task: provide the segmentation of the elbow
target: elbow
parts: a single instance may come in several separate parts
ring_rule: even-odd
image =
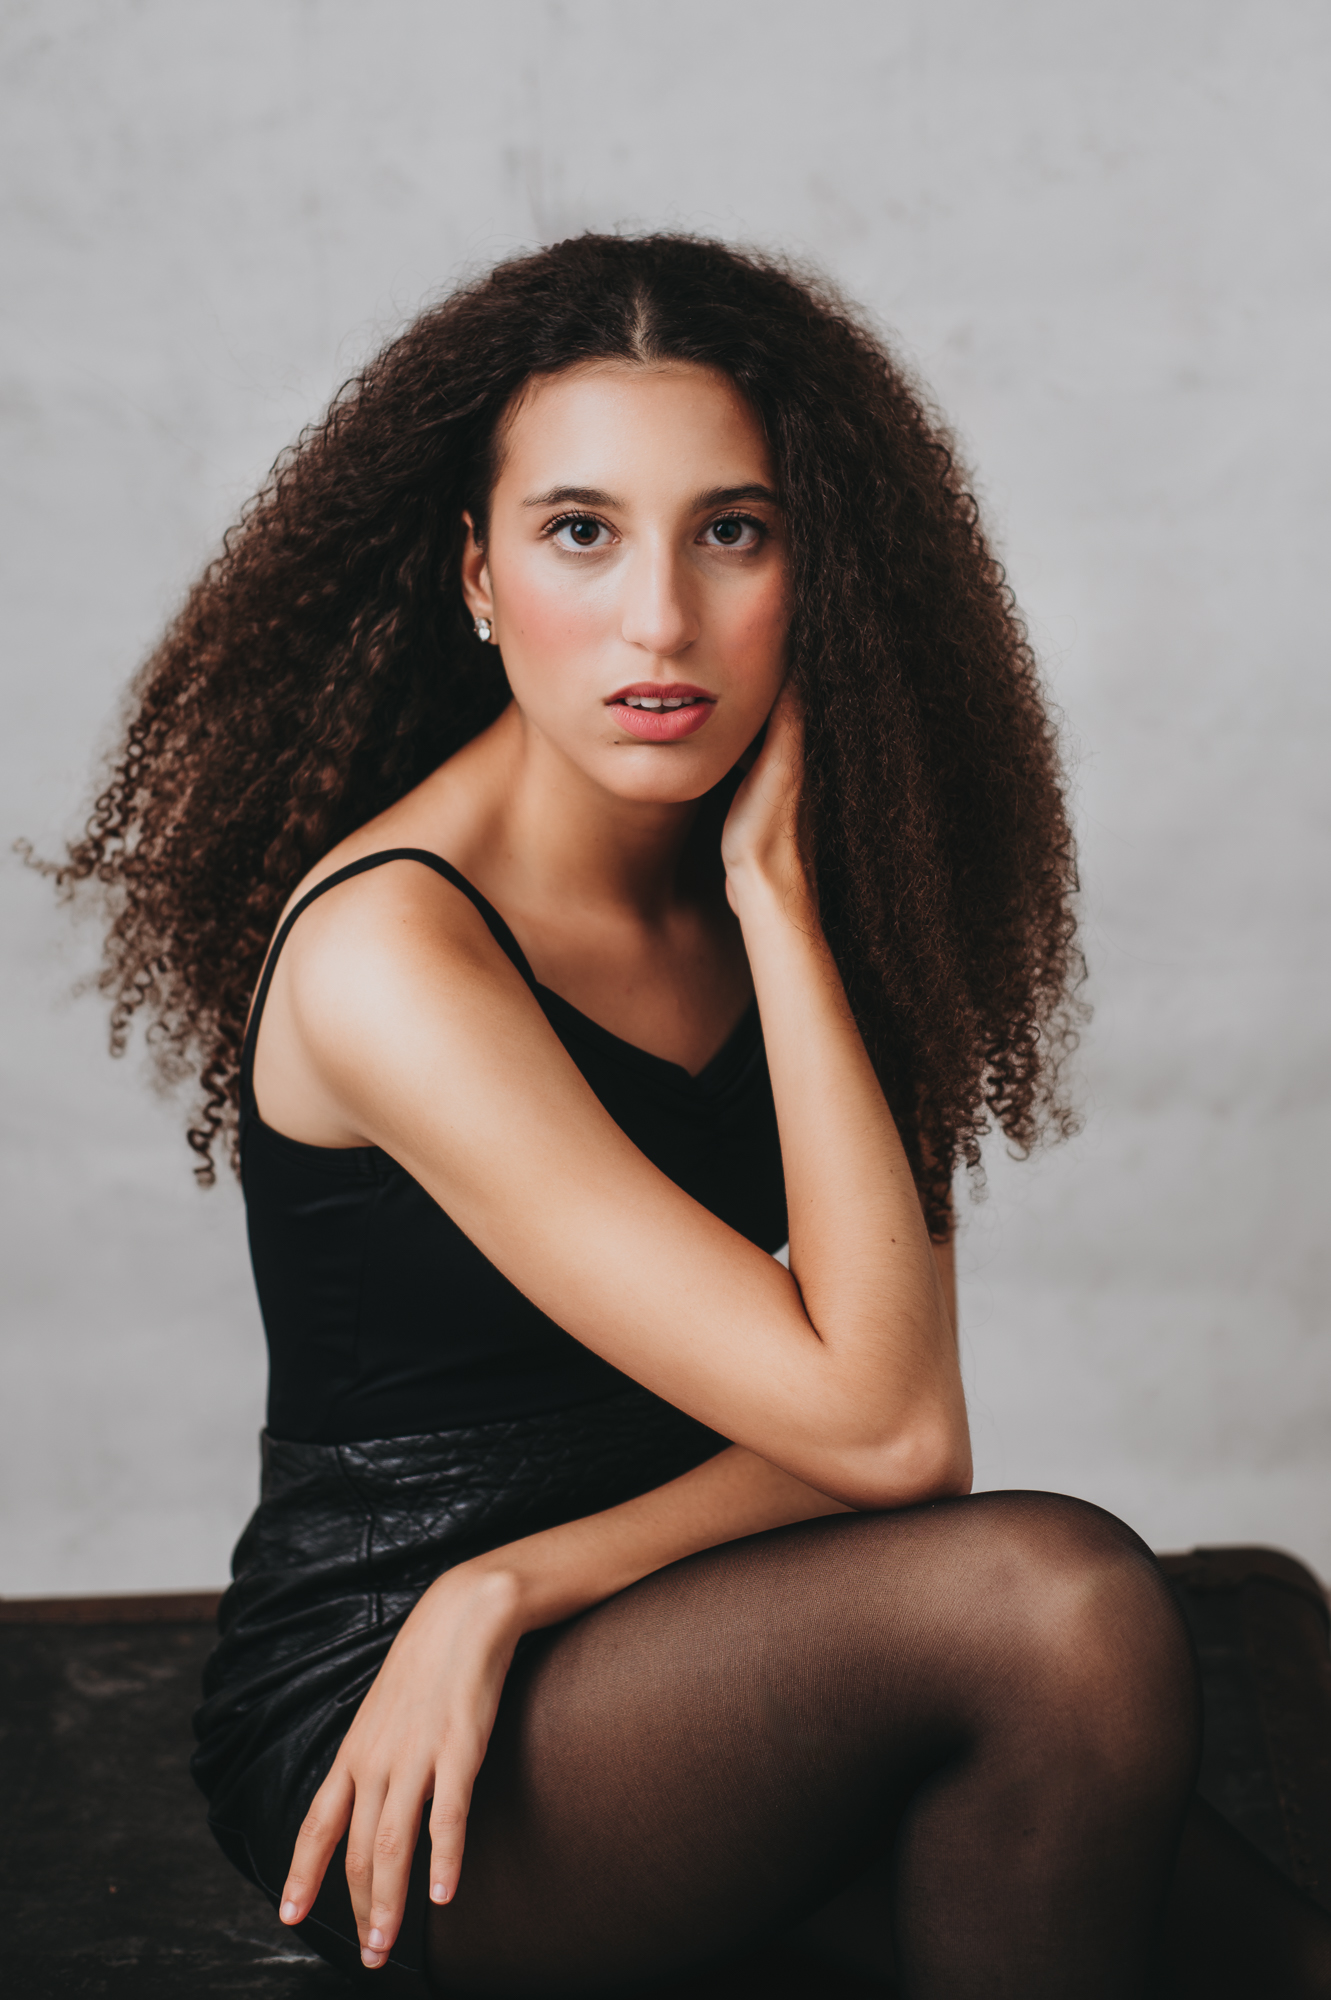
[[[974,1470],[965,1418],[959,1423],[941,1419],[918,1422],[873,1446],[844,1454],[826,1491],[856,1511],[889,1511],[969,1494]]]

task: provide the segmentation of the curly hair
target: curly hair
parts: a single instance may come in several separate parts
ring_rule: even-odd
[[[127,730],[84,832],[54,871],[66,892],[91,879],[108,896],[110,921],[99,985],[112,1002],[111,1047],[119,1053],[140,1008],[163,1073],[200,1075],[203,1094],[187,1136],[208,1182],[218,1141],[235,1137],[240,1052],[249,1000],[279,912],[300,879],[335,843],[400,797],[500,714],[510,697],[497,651],[476,639],[458,586],[465,508],[483,525],[504,415],[525,383],[591,358],[695,362],[725,373],[757,414],[775,461],[793,571],[789,669],[806,716],[806,818],[826,935],[916,1174],[931,1230],[946,1232],[955,1167],[979,1168],[981,1136],[996,1122],[1018,1151],[1073,1127],[1058,1075],[1080,1019],[1074,856],[1054,737],[1027,638],[944,430],[883,344],[825,284],[775,260],[693,237],[585,235],[507,262],[425,312],[338,393],[326,415],[280,458],[134,682]]]

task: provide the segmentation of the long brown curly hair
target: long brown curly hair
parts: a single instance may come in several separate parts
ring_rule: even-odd
[[[108,895],[110,921],[99,985],[112,1001],[112,1048],[119,1053],[140,1008],[163,1072],[200,1074],[203,1095],[187,1136],[208,1182],[218,1139],[235,1135],[240,1052],[248,1004],[277,916],[298,880],[336,843],[401,796],[499,714],[510,697],[496,650],[477,641],[458,586],[464,507],[483,525],[501,419],[525,381],[594,357],[689,361],[724,371],[758,414],[775,461],[793,570],[790,672],[806,713],[807,819],[826,934],[915,1170],[932,1230],[945,1232],[955,1166],[978,1167],[980,1137],[995,1121],[1018,1150],[1072,1126],[1058,1074],[1079,1020],[1073,843],[1060,789],[1057,749],[1026,636],[944,432],[881,341],[822,283],[770,259],[679,234],[628,238],[588,234],[506,263],[424,313],[352,381],[276,465],[135,680],[123,742],[84,831],[55,872],[65,890],[90,879]]]

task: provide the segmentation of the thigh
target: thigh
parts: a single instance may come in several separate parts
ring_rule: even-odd
[[[883,1838],[886,1801],[875,1760],[866,1760],[863,1704],[849,1689],[838,1704],[836,1664],[856,1642],[848,1620],[850,1590],[829,1590],[829,1577],[848,1568],[833,1552],[860,1523],[832,1520],[752,1538],[675,1564],[534,1644],[511,1676],[472,1803],[461,1883],[453,1906],[429,1912],[430,1966],[444,1982],[478,1990],[510,1984],[537,1991],[622,1983],[715,1959],[789,1926],[857,1872],[869,1842]]]
[[[439,1982],[481,1991],[607,1988],[718,1960],[791,1928],[890,1855],[904,1814],[913,1813],[912,1853],[919,1848],[920,1798],[931,1790],[934,1816],[948,1812],[948,1785],[965,1787],[967,1768],[995,1754],[988,1719],[1001,1712],[1006,1768],[996,1789],[1010,1811],[1072,1739],[1056,1741],[1030,1671],[1032,1656],[1058,1655],[1064,1710],[1093,1706],[1107,1667],[1085,1643],[1088,1569],[1151,1565],[1140,1544],[1108,1516],[1050,1496],[981,1496],[893,1514],[824,1519],[722,1546],[660,1572],[540,1641],[512,1676],[474,1797],[458,1899],[428,1916],[428,1963]],[[1141,1586],[1147,1608],[1168,1595],[1153,1577]],[[1027,1520],[1040,1500],[1038,1538]]]

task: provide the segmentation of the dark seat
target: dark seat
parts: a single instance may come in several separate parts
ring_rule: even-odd
[[[1325,1910],[1331,1910],[1331,1623],[1326,1593],[1310,1570],[1287,1554],[1264,1548],[1205,1548],[1161,1559],[1191,1630],[1202,1673],[1205,1705],[1205,1739],[1199,1789],[1203,1797]]]
[[[217,1597],[0,1600],[0,1792],[5,1804],[0,1862],[6,1989],[20,2000],[160,2000],[243,1994],[255,2000],[312,2000],[349,1990],[279,1925],[262,1896],[230,1869],[212,1842],[187,1769],[191,1714],[212,1636]],[[1315,1577],[1294,1558],[1266,1549],[1205,1549],[1162,1559],[1198,1645],[1207,1716],[1202,1794],[1292,1880],[1331,1912],[1331,1666],[1326,1599]],[[875,1990],[779,1950],[674,1990],[674,2000],[838,2000]]]

